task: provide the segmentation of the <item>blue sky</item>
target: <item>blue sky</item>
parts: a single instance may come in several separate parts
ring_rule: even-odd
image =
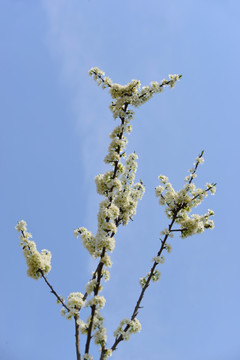
[[[95,189],[94,176],[107,170],[103,161],[109,141],[108,135],[115,125],[108,107],[111,95],[97,87],[88,74],[89,67],[97,66],[115,81],[124,84],[135,78],[145,86],[153,80],[159,81],[170,73],[183,73],[183,78],[172,91],[167,89],[137,110],[127,152],[136,151],[139,156],[137,179],[142,179],[147,188],[133,222],[126,227],[119,228],[110,281],[103,287],[107,302],[105,312],[110,346],[113,332],[122,318],[130,316],[140,289],[137,280],[147,272],[158,249],[160,232],[168,224],[154,194],[158,174],[168,175],[175,188],[179,189],[188,170],[201,150],[205,149],[205,163],[199,170],[197,181],[199,186],[213,180],[218,183],[216,196],[208,198],[196,212],[201,213],[212,207],[215,211],[215,230],[183,240],[175,237],[172,242],[173,252],[166,257],[160,282],[151,286],[144,299],[139,318],[142,324],[142,333],[132,336],[129,342],[120,344],[112,360],[240,360],[240,321],[239,258],[240,248],[237,224],[239,207],[239,83],[240,79],[239,20],[239,1],[198,1],[188,0],[166,2],[157,0],[139,1],[52,0],[38,1],[16,0],[1,0],[0,5],[1,54],[0,58],[1,126],[0,137],[1,175],[0,179],[2,232],[1,291],[0,353],[3,360],[75,359],[74,336],[74,324],[61,317],[60,310],[42,280],[34,281],[26,276],[26,267],[14,227],[18,219],[25,219],[39,250],[46,248],[53,253],[52,270],[48,277],[58,292],[66,297],[73,291],[83,291],[95,265],[81,245],[73,236],[73,228],[84,226],[95,232],[97,223],[96,218],[100,198]]]

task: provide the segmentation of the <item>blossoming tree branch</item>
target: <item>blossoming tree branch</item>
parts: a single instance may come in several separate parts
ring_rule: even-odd
[[[122,319],[114,332],[114,344],[107,344],[107,331],[104,325],[104,319],[100,312],[106,301],[104,296],[100,295],[103,289],[103,281],[109,280],[110,275],[109,270],[112,265],[110,255],[113,251],[115,246],[115,236],[120,225],[127,225],[136,213],[138,202],[143,196],[145,189],[142,181],[135,182],[138,156],[135,152],[127,156],[125,149],[127,145],[127,136],[132,130],[131,122],[135,113],[129,107],[138,107],[146,102],[156,94],[162,92],[164,87],[173,88],[182,75],[170,75],[168,80],[164,79],[160,82],[153,82],[148,86],[141,87],[140,81],[134,80],[123,86],[115,83],[98,68],[93,68],[88,72],[103,89],[108,88],[112,98],[110,108],[114,119],[119,119],[119,123],[110,134],[111,141],[104,162],[110,165],[112,169],[95,177],[97,192],[104,197],[99,206],[97,234],[93,235],[91,231],[82,226],[74,230],[75,238],[81,237],[82,244],[93,258],[98,260],[98,264],[89,281],[86,285],[85,292],[73,292],[68,295],[67,302],[58,294],[48,280],[46,275],[51,271],[51,252],[45,249],[39,252],[34,241],[30,240],[33,236],[27,230],[27,224],[23,219],[17,223],[16,229],[20,234],[20,243],[28,266],[27,275],[34,279],[42,278],[55,296],[58,303],[62,305],[61,314],[68,319],[74,318],[76,355],[77,360],[92,360],[91,347],[93,341],[99,349],[99,359],[102,360],[112,356],[120,342],[130,339],[131,334],[141,331],[141,325],[137,317],[145,293],[151,281],[158,281],[160,277],[159,266],[165,262],[164,254],[171,252],[170,238],[175,234],[179,235],[183,238],[202,232],[206,229],[211,229],[215,226],[211,218],[215,214],[211,209],[204,215],[190,214],[191,210],[200,204],[209,193],[213,195],[216,189],[214,183],[207,183],[204,188],[197,188],[194,183],[199,165],[204,162],[203,151],[199,154],[185,179],[185,184],[181,190],[176,192],[166,176],[159,175],[160,184],[155,189],[156,195],[159,199],[159,204],[165,207],[165,211],[169,221],[169,226],[161,231],[161,245],[152,260],[152,265],[147,274],[139,279],[140,293],[129,318]],[[86,321],[81,320],[80,313],[84,309],[90,312]]]

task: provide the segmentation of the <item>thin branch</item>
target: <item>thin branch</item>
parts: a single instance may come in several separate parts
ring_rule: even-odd
[[[215,186],[216,186],[216,183],[212,184],[212,186],[204,190],[199,194],[195,195],[191,200],[192,201],[199,197],[199,196],[204,194],[205,193],[209,191]]]
[[[148,287],[153,274],[155,269],[158,264],[155,260],[149,274],[147,278],[146,283],[142,289],[131,317],[131,320],[134,320],[138,314],[139,309],[143,307],[140,306],[146,290]],[[169,233],[165,235],[164,239],[160,241],[162,244],[156,256],[160,256],[162,252],[165,248],[165,245],[172,228],[177,216],[177,214],[180,209],[177,209],[175,213],[171,222],[169,225]],[[116,350],[117,345],[123,340],[123,336],[121,334],[120,336],[116,338],[114,343],[111,348],[112,351]],[[124,329],[125,330],[122,331],[127,332],[130,327],[129,323]]]
[[[80,344],[79,329],[79,325],[77,321],[79,317],[77,316],[79,315],[75,315],[74,317],[75,323],[75,338],[76,350],[77,360],[81,360],[80,348]]]
[[[94,296],[97,296],[99,291],[102,275],[102,270],[104,265],[102,261],[101,261],[105,254],[106,248],[105,250],[105,246],[102,250],[100,261],[95,272],[94,273],[93,278],[97,277],[97,281],[96,285],[94,289]],[[96,305],[92,305],[94,306],[91,306],[91,317],[89,325],[87,334],[87,338],[85,348],[85,353],[87,354],[89,353],[91,338],[92,340],[92,334],[94,318],[96,310]],[[114,170],[112,178],[113,180],[116,176],[118,167],[119,160],[114,162]],[[124,106],[123,111],[126,113],[129,103],[125,103]],[[122,125],[124,125],[125,118],[124,117],[120,117]],[[122,139],[123,135],[123,128],[119,135],[119,139]],[[110,205],[112,202],[112,197],[110,194],[109,199]],[[117,151],[119,155],[120,153],[120,147],[118,147]],[[84,299],[84,300],[87,298],[87,294],[85,292]],[[112,232],[111,237],[112,237],[116,234]],[[113,189],[113,187],[112,187],[109,192],[111,193]],[[118,226],[120,225],[120,221],[118,221]]]
[[[184,228],[182,229],[172,229],[171,232],[182,232],[188,229]]]
[[[76,343],[75,341],[76,346],[76,350],[77,360],[79,360],[81,359],[80,350],[80,346],[79,329],[79,325],[77,322],[78,318],[78,314],[74,316],[75,324],[75,335]],[[50,289],[51,289],[51,293],[53,293],[56,297],[58,301],[62,304],[65,309],[69,312],[70,310],[67,305],[63,302],[62,298],[58,295],[49,282],[41,269],[37,270],[40,272],[43,278]]]
[[[167,81],[158,85],[160,86],[158,87],[163,88],[165,86],[170,85],[168,84],[172,83],[172,80],[169,80]],[[147,93],[148,92],[144,93],[140,95],[139,94],[139,99],[143,97],[147,94]],[[151,89],[150,88],[149,93],[153,93],[153,90]]]
[[[92,305],[94,306],[91,306],[91,317],[89,325],[87,334],[87,338],[85,348],[85,353],[88,354],[89,352],[91,339],[92,337],[91,332],[92,334],[93,323],[96,309],[96,305]],[[98,295],[102,274],[102,270],[104,265],[101,261],[100,263],[99,270],[98,269],[97,278],[97,283],[95,288],[94,289],[94,296]],[[105,248],[103,248],[101,256],[101,258],[103,258],[105,254]]]
[[[63,301],[62,299],[56,292],[53,288],[51,284],[48,281],[45,275],[44,276],[44,272],[40,269],[38,271],[40,272],[43,278],[48,286],[51,290],[51,293],[55,295],[58,301],[62,304],[65,309],[69,312],[70,310],[67,306]]]
[[[193,182],[194,177],[193,175],[195,174],[200,163],[198,160],[195,165],[195,167],[192,173],[191,172],[191,177],[189,181],[189,184],[191,184],[192,180]],[[203,156],[204,150],[202,150],[202,151],[198,157],[199,158],[201,158]]]

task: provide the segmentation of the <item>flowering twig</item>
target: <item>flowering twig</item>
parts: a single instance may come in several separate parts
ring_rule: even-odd
[[[102,260],[105,255],[106,250],[104,246],[100,257],[100,261],[95,272],[95,277],[97,277],[97,281],[96,285],[94,289],[94,296],[97,296],[99,292],[102,275],[102,271],[104,264]],[[89,354],[90,344],[92,338],[91,333],[92,335],[93,323],[96,309],[96,305],[95,304],[91,306],[91,317],[87,333],[87,337],[85,349],[85,354]],[[119,160],[118,160],[114,162],[114,172],[113,170],[112,180],[114,180],[116,176],[119,162]],[[117,220],[116,218],[116,225],[117,227],[121,224],[120,223],[121,220],[119,216]],[[110,207],[112,203],[113,199],[111,195],[109,197],[109,203],[108,207]],[[121,140],[123,136],[123,129],[117,137]],[[124,113],[126,113],[128,105],[126,102],[123,109]],[[119,145],[116,150],[116,152],[119,156],[121,148]],[[121,121],[123,127],[125,118],[121,116]],[[111,236],[112,238],[115,234],[116,233],[112,232]],[[113,186],[109,192],[111,194],[113,190]],[[102,345],[102,353],[104,350],[104,345]],[[107,222],[110,220],[106,218]]]
[[[154,273],[155,268],[158,264],[155,260],[154,262],[148,276],[146,280],[146,282],[142,289],[131,317],[131,320],[134,320],[138,314],[138,310],[142,307],[140,306],[146,290],[148,287],[151,279]],[[162,252],[165,248],[165,245],[172,227],[176,219],[177,213],[176,214],[169,225],[169,233],[165,235],[164,239],[162,240],[162,244],[157,254],[157,256],[161,256]],[[111,348],[112,351],[115,351],[117,346],[120,342],[124,340],[122,333],[120,336],[116,338],[114,343]],[[126,325],[126,326],[123,331],[127,332],[130,327],[130,325]]]
[[[161,233],[165,235],[163,240],[161,240],[161,246],[156,257],[152,259],[154,262],[150,270],[145,278],[140,279],[140,282],[142,289],[131,317],[131,320],[125,321],[126,326],[122,328],[123,321],[115,332],[115,341],[111,348],[112,352],[116,350],[117,346],[121,341],[126,340],[131,327],[131,322],[135,321],[136,317],[141,306],[142,300],[151,280],[156,281],[160,279],[160,272],[156,268],[158,264],[164,262],[164,257],[160,255],[165,248],[170,253],[171,247],[166,242],[169,236],[173,237],[173,232],[181,232],[181,237],[186,237],[198,232],[202,232],[204,228],[208,229],[213,227],[213,222],[208,218],[215,213],[210,209],[207,214],[200,216],[196,216],[192,219],[188,218],[187,214],[193,206],[197,206],[201,200],[201,195],[206,194],[209,190],[213,195],[215,192],[215,184],[211,184],[207,183],[207,189],[205,190],[198,191],[198,195],[193,197],[188,196],[188,191],[193,195],[196,191],[194,185],[191,185],[192,181],[196,176],[196,171],[198,167],[199,163],[203,163],[203,153],[202,151],[196,160],[195,167],[189,171],[192,173],[185,179],[188,183],[184,188],[178,192],[174,191],[171,184],[167,182],[168,179],[164,176],[159,176],[160,180],[165,187],[161,186],[156,188],[156,195],[160,197],[160,204],[163,205],[163,201],[167,206],[167,210],[166,212],[171,221],[167,229],[166,229]],[[182,227],[181,229],[172,229],[175,222],[180,223]],[[166,189],[166,194],[164,197],[161,193]],[[198,196],[198,202],[194,201]]]
[[[90,344],[92,336],[91,336],[93,324],[94,317],[96,309],[96,305],[92,305],[91,308],[91,318],[90,323],[88,328],[86,344],[85,349],[85,353],[88,354],[89,352]],[[100,261],[97,274],[97,284],[94,290],[94,294],[95,296],[98,295],[102,275],[102,271],[104,264]],[[101,260],[104,257],[105,253],[105,248],[103,248],[101,256]]]

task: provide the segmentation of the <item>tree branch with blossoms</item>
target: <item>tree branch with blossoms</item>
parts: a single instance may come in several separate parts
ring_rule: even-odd
[[[165,212],[170,221],[168,227],[162,231],[161,245],[146,276],[140,279],[141,291],[131,316],[122,320],[114,333],[115,341],[111,347],[107,347],[107,332],[101,310],[105,306],[106,298],[98,294],[103,290],[102,279],[109,280],[110,275],[109,270],[112,265],[110,255],[115,247],[115,236],[120,225],[127,225],[136,213],[138,201],[142,199],[145,189],[142,181],[135,182],[138,155],[134,152],[128,155],[125,150],[128,142],[127,136],[132,132],[131,122],[134,116],[134,111],[128,107],[136,108],[142,105],[156,94],[161,93],[164,87],[173,88],[182,75],[169,75],[169,80],[163,79],[160,83],[155,81],[148,86],[141,87],[140,81],[134,79],[126,85],[116,84],[98,68],[93,68],[88,72],[103,89],[108,89],[112,99],[110,109],[114,119],[120,119],[120,124],[115,127],[110,135],[110,144],[104,160],[112,169],[95,177],[97,193],[104,197],[99,206],[97,231],[95,235],[89,230],[84,227],[75,228],[74,233],[76,238],[80,237],[84,247],[94,259],[99,260],[90,280],[86,285],[84,294],[80,292],[73,292],[68,295],[67,302],[57,293],[49,282],[46,276],[51,271],[51,253],[47,250],[38,251],[35,242],[31,240],[32,235],[27,232],[27,224],[23,219],[15,226],[20,235],[20,243],[28,267],[27,274],[34,279],[43,278],[45,282],[57,299],[58,303],[62,305],[61,314],[68,319],[74,319],[75,325],[75,343],[77,360],[92,360],[93,358],[90,353],[92,340],[99,348],[100,354],[99,359],[104,360],[111,356],[121,341],[129,339],[131,334],[139,332],[141,328],[141,324],[137,318],[144,295],[151,281],[159,281],[161,273],[156,267],[166,261],[162,254],[164,250],[170,252],[172,247],[167,241],[177,233],[183,238],[202,232],[206,229],[212,229],[215,223],[209,218],[215,214],[211,209],[204,215],[193,214],[189,215],[193,208],[200,204],[209,193],[214,194],[216,184],[208,183],[204,189],[196,188],[194,181],[199,164],[203,163],[203,151],[198,156],[190,173],[185,179],[185,185],[181,190],[175,191],[166,176],[160,175],[159,179],[161,184],[155,188],[156,195],[159,199],[159,204],[165,207]],[[86,336],[84,354],[80,353],[80,336]],[[90,313],[85,322],[80,317],[80,312],[84,309]],[[176,223],[181,228],[172,228]]]
[[[194,186],[189,187],[196,175],[196,171],[199,164],[203,162],[203,151],[196,160],[194,169],[190,169],[191,174],[185,178],[186,182],[188,178],[188,183],[183,190],[176,192],[172,189],[171,184],[167,182],[168,179],[164,176],[158,176],[163,185],[156,188],[156,197],[160,196],[160,205],[167,205],[167,209],[168,217],[172,220],[168,227],[168,228],[162,231],[164,238],[161,242],[161,246],[157,254],[153,259],[153,264],[150,270],[146,276],[140,279],[140,284],[142,289],[133,312],[130,320],[126,319],[120,323],[120,325],[114,333],[115,337],[115,341],[111,348],[112,351],[116,350],[117,346],[121,341],[129,339],[129,336],[132,331],[135,320],[145,293],[150,284],[150,281],[159,281],[161,273],[157,270],[155,270],[158,264],[162,264],[166,261],[162,255],[163,249],[171,253],[171,246],[167,242],[168,237],[173,237],[173,232],[180,231],[182,237],[186,237],[198,232],[203,232],[204,229],[213,228],[214,224],[209,218],[211,216],[215,213],[211,210],[206,214],[201,217],[194,218],[192,223],[191,219],[189,225],[187,228],[186,219],[190,220],[186,212],[190,212],[193,206],[200,204],[195,202],[196,198],[201,196],[198,190],[198,195],[195,195],[196,190]],[[202,195],[209,191],[213,194],[215,193],[215,184],[206,184],[207,189],[202,189]],[[176,221],[182,225],[182,229],[171,229]],[[161,194],[164,190],[166,191],[165,197]],[[186,195],[189,191],[193,197]],[[137,323],[138,327],[137,331],[141,329],[139,324]],[[124,330],[122,326],[126,323]],[[164,198],[165,204],[162,203]]]

